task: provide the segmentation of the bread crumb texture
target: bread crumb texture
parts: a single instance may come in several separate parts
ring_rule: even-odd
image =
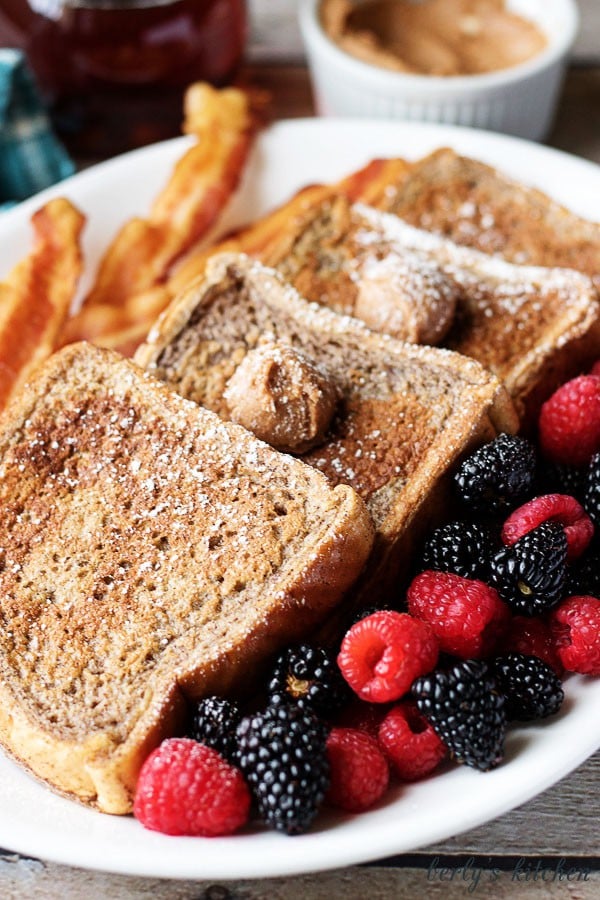
[[[433,452],[437,469],[448,466],[470,436],[475,423],[492,407],[499,385],[495,378],[474,362],[447,350],[407,344],[369,330],[362,322],[302,298],[277,272],[245,257],[224,254],[213,259],[205,281],[177,300],[138,357],[152,373],[185,397],[207,407],[227,419],[230,414],[225,395],[228,382],[250,352],[267,344],[295,349],[333,382],[340,401],[322,444],[301,455],[303,460],[323,472],[331,483],[351,485],[365,501],[378,528],[403,505],[402,491],[418,470],[431,472]]]
[[[323,601],[323,610],[338,600],[346,577],[356,577],[369,551],[372,529],[362,505],[332,490],[322,475],[292,458],[275,453],[244,430],[173,395],[129,363],[90,348],[69,348],[9,414],[0,443],[0,617],[1,621],[0,674],[16,696],[16,701],[41,728],[74,742],[95,731],[110,733],[114,742],[124,738],[164,679],[184,683],[189,670],[205,668],[261,629],[261,621],[293,599],[302,604],[304,578],[309,606],[312,570],[319,566],[330,597]],[[327,570],[337,562],[351,573],[332,574],[327,586]]]

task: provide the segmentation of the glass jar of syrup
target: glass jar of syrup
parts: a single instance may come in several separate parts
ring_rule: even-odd
[[[55,126],[72,153],[81,157],[101,158],[180,133],[184,87],[195,81],[204,80],[219,86],[231,81],[242,56],[246,32],[245,0],[0,0],[0,46],[22,46],[48,103]]]

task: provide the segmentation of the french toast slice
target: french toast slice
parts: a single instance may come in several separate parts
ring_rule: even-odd
[[[600,290],[600,224],[580,217],[542,192],[513,179],[488,164],[459,154],[451,148],[441,148],[424,157],[410,162],[399,158],[376,158],[334,184],[310,185],[273,211],[239,229],[219,244],[216,250],[243,252],[264,260],[272,241],[279,241],[281,233],[300,228],[305,214],[321,203],[338,195],[397,215],[416,227],[442,234],[457,243],[494,255],[499,255],[517,264],[575,269],[589,275]],[[185,288],[192,279],[202,274],[209,254],[216,251],[203,249],[192,252],[170,276],[168,284],[172,296]]]
[[[592,280],[575,270],[517,265],[457,244],[441,236],[412,227],[397,216],[360,204],[351,204],[342,196],[323,202],[309,210],[262,255],[266,264],[274,266],[306,297],[365,320],[373,328],[426,344],[440,322],[444,327],[440,334],[444,346],[475,359],[498,376],[508,389],[523,420],[531,422],[542,401],[561,383],[598,355],[600,344],[600,304]]]
[[[460,244],[467,245],[489,254],[498,254],[514,263],[575,269],[589,275],[600,290],[600,224],[581,218],[537,189],[519,183],[487,164],[458,154],[450,148],[442,148],[413,164],[369,198],[369,203],[397,215],[416,227],[438,232]]]
[[[377,527],[374,548],[355,592],[356,605],[399,589],[397,582],[410,568],[412,549],[417,545],[427,524],[441,514],[446,486],[444,477],[455,461],[473,445],[501,431],[513,431],[519,425],[511,401],[499,380],[476,362],[450,351],[399,342],[369,330],[362,322],[307,301],[275,271],[243,255],[223,254],[211,258],[205,276],[176,299],[159,319],[135,357],[137,363],[184,396],[229,419],[228,387],[250,354],[267,345],[294,349],[313,364],[334,387],[339,399],[337,410],[321,443],[301,455],[305,462],[321,470],[333,484],[350,484],[364,500]],[[248,383],[247,393],[250,397],[255,387]]]
[[[0,426],[1,569],[0,574],[0,743],[35,775],[54,788],[110,813],[128,813],[140,766],[153,747],[182,727],[186,699],[253,686],[262,663],[289,642],[304,638],[337,605],[361,571],[372,545],[373,524],[362,500],[347,485],[331,486],[319,471],[256,440],[248,431],[182,399],[118,355],[79,343],[55,354],[4,414]]]

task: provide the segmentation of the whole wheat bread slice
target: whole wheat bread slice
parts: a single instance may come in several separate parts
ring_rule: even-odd
[[[278,273],[242,255],[224,254],[212,258],[205,276],[171,304],[137,352],[136,361],[175,390],[226,418],[231,415],[225,395],[229,381],[250,351],[269,342],[295,348],[333,382],[341,400],[336,415],[322,443],[302,456],[304,461],[324,472],[333,484],[350,484],[364,499],[376,525],[375,545],[357,589],[357,603],[397,590],[397,580],[410,566],[412,549],[420,539],[426,523],[440,515],[445,474],[467,449],[499,430],[513,431],[518,424],[510,399],[496,377],[475,362],[450,351],[402,343],[369,330],[362,322],[303,299]]]
[[[460,155],[450,148],[442,148],[415,163],[368,201],[380,208],[396,214],[417,227],[441,233],[457,243],[473,247],[485,253],[501,255],[510,261],[520,264],[572,268],[591,276],[600,290],[600,224],[584,219],[558,203],[539,190],[516,181],[498,170],[482,162]]]
[[[0,424],[0,618],[0,741],[7,750],[47,784],[113,814],[128,812],[140,765],[155,745],[182,726],[186,698],[252,687],[261,664],[284,645],[308,634],[338,603],[361,571],[372,545],[373,526],[362,500],[347,486],[332,487],[320,472],[257,441],[250,433],[177,396],[118,355],[80,343],[57,353],[7,410]]]
[[[600,344],[600,305],[592,280],[575,270],[516,265],[455,243],[443,237],[411,226],[398,217],[340,197],[317,204],[278,238],[263,255],[264,262],[274,266],[307,298],[329,305],[340,312],[361,316],[365,296],[369,298],[370,325],[377,307],[402,310],[408,293],[412,313],[436,314],[436,303],[443,301],[442,288],[457,302],[453,323],[443,339],[442,345],[476,359],[504,382],[525,421],[532,421],[541,403],[555,387],[597,357]],[[381,331],[390,327],[390,317],[381,316]]]

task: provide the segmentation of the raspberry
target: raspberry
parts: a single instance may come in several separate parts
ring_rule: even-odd
[[[373,806],[383,795],[387,789],[389,780],[389,766],[375,739],[363,732],[348,728],[332,728],[326,746],[330,769],[330,786],[325,800],[331,805],[350,812],[361,812]]]
[[[410,701],[403,701],[388,712],[379,729],[378,736],[380,744],[398,776],[405,781],[414,781],[425,777],[435,770],[447,753],[446,747],[436,733],[433,727],[418,711],[415,704]]]
[[[480,581],[467,579],[454,574],[438,572],[423,572],[412,581],[407,594],[409,612],[414,616],[426,621],[432,628],[442,651],[463,658],[480,658],[488,654],[507,625],[510,617],[509,609],[502,601],[495,589]]]
[[[532,616],[543,614],[558,604],[565,595],[566,585],[566,571],[567,539],[563,528],[556,523],[547,521],[525,534],[512,545],[504,548],[496,554],[492,562],[492,583],[501,597],[515,613]]]
[[[600,600],[590,596],[573,596],[564,601],[552,614],[550,622],[560,659],[567,670],[587,675],[600,675]]]
[[[560,708],[564,699],[561,681],[551,667],[537,657],[516,653],[510,653],[498,657],[493,661],[492,670],[498,689],[505,697],[505,709],[508,720],[516,721],[531,721],[555,714]]]
[[[368,703],[353,695],[349,703],[345,705],[343,709],[336,718],[335,723],[337,727],[348,728],[364,732],[372,737],[376,739],[380,725],[387,712],[388,707],[382,704]]]
[[[534,483],[536,460],[534,447],[524,438],[507,434],[500,434],[497,438],[479,448],[462,462],[455,475],[454,484],[458,496],[469,508],[486,513],[509,509],[529,496]]]
[[[146,828],[172,835],[190,835],[215,836],[232,834],[247,822],[250,808],[250,792],[240,771],[225,761],[215,750],[188,738],[174,738],[166,740],[150,754],[143,765],[139,776],[134,803],[134,815]]]
[[[457,761],[486,772],[502,760],[506,722],[504,707],[504,699],[498,691],[486,664],[479,660],[468,660],[459,663],[448,671],[438,670],[417,680],[411,689],[419,711],[430,723]]]
[[[322,648],[304,644],[286,649],[276,661],[268,687],[270,695],[280,693],[300,706],[311,710],[317,715],[328,717],[342,707],[349,694],[348,687],[342,678],[334,659]]]
[[[543,619],[521,616],[514,616],[509,623],[508,629],[501,641],[499,649],[503,653],[514,652],[537,657],[550,666],[560,678],[565,670],[560,661],[550,627]]]
[[[600,379],[594,375],[582,375],[563,384],[542,406],[539,418],[539,435],[540,445],[545,455],[556,462],[578,466],[587,464],[594,453],[600,450]]]
[[[453,521],[434,530],[424,544],[419,569],[448,572],[468,578],[485,580],[488,575],[493,543],[490,529],[478,523],[466,521]]]
[[[352,626],[343,639],[338,657],[338,664],[343,675],[350,686],[362,700],[383,703],[396,700],[408,691],[414,679],[431,670],[436,664],[439,650],[437,641],[429,625],[407,614],[388,611],[382,611],[371,615]]]
[[[593,523],[581,505],[573,496],[558,494],[550,494],[537,497],[515,510],[506,520],[502,529],[501,538],[505,545],[512,545],[527,533],[546,521],[556,522],[563,526],[567,539],[567,561],[570,562],[582,554],[592,539],[594,532]]]

